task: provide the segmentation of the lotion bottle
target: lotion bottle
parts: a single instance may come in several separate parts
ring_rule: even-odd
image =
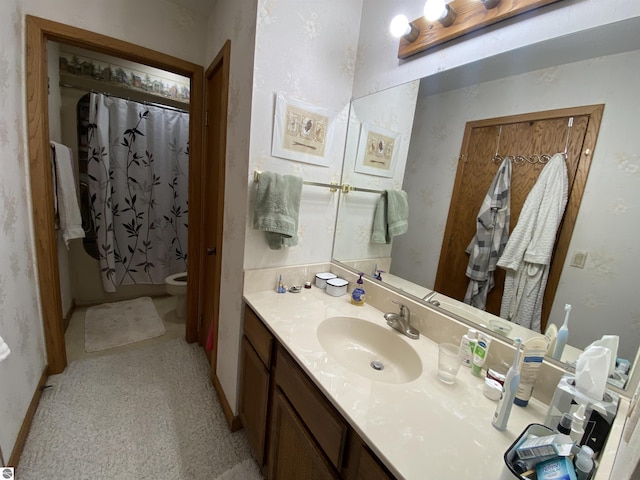
[[[471,367],[472,363],[472,359],[476,338],[477,331],[473,328],[469,328],[467,333],[462,337],[460,345],[460,356],[462,360],[462,365],[467,367]]]
[[[522,407],[526,407],[532,394],[537,377],[548,348],[548,339],[544,337],[533,337],[523,343],[519,368],[521,377],[520,384],[515,397],[515,404]]]
[[[520,381],[520,370],[519,372],[521,339],[516,337],[516,349],[514,361],[505,378],[503,394],[498,404],[493,418],[492,425],[498,430],[503,431],[506,429],[511,409],[513,405]]]
[[[561,360],[561,358],[563,351],[568,339],[568,323],[569,317],[572,307],[570,304],[565,304],[565,310],[566,312],[563,324],[558,331],[556,340],[556,344],[553,352],[552,357],[557,360]]]

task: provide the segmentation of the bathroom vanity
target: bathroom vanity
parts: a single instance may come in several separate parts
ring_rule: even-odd
[[[408,479],[437,478],[498,478],[503,468],[503,453],[527,425],[543,422],[547,406],[535,399],[525,408],[513,408],[507,431],[500,432],[491,427],[491,419],[497,404],[482,395],[483,379],[472,376],[469,369],[462,366],[454,385],[446,385],[437,379],[437,344],[423,335],[417,340],[409,339],[387,327],[382,312],[368,305],[361,307],[351,305],[348,296],[332,297],[316,287],[298,294],[278,294],[270,290],[245,295],[246,306],[242,344],[240,414],[256,458],[268,479],[287,478],[404,478]],[[401,375],[375,378],[376,371],[356,373],[357,365],[348,366],[338,352],[330,353],[322,346],[318,333],[326,319],[335,322],[336,317],[348,319],[371,323],[376,328],[387,329],[394,340],[405,343],[418,357],[421,370],[416,378]],[[404,359],[386,358],[389,368]]]

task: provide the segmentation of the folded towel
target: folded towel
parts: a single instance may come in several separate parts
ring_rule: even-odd
[[[254,208],[253,228],[264,231],[270,248],[276,250],[280,249],[284,246],[293,246],[297,244],[298,217],[302,188],[302,179],[299,177],[268,172],[263,172],[257,185]]]
[[[82,224],[82,220],[77,197],[72,154],[71,150],[66,146],[54,142],[50,142],[53,152],[53,159],[55,167],[55,185],[57,210],[60,228],[62,232],[65,243],[68,247],[69,240],[76,238],[83,238],[85,234]]]
[[[374,218],[371,241],[373,243],[391,243],[392,237],[406,233],[408,229],[408,204],[406,191],[400,190],[386,190],[377,203]]]

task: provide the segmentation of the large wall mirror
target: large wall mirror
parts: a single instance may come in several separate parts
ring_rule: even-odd
[[[562,324],[565,303],[573,305],[569,327],[569,344],[561,363],[570,365],[585,347],[606,334],[619,335],[618,356],[635,363],[640,342],[640,306],[634,301],[640,260],[640,138],[638,131],[640,108],[637,85],[640,74],[640,40],[630,27],[613,29],[554,40],[554,45],[538,45],[524,53],[516,52],[455,72],[428,77],[352,100],[342,183],[375,190],[404,189],[409,199],[409,231],[388,244],[371,243],[373,216],[379,194],[355,191],[341,196],[334,245],[334,260],[370,276],[382,269],[382,281],[421,300],[434,288],[465,127],[470,121],[604,103],[604,112],[583,195],[548,318],[549,323]],[[452,298],[436,292],[437,307],[493,330],[494,334],[524,337],[536,334],[464,303],[462,298]],[[378,131],[395,143],[378,170],[362,170],[364,138]],[[587,254],[583,269],[570,265],[580,254]],[[624,388],[625,379],[615,385]],[[512,175],[519,175],[514,165]]]

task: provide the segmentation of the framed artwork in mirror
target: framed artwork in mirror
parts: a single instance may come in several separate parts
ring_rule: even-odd
[[[363,122],[361,129],[354,171],[361,173],[385,177],[393,177],[400,140],[400,134],[375,125]]]
[[[327,109],[311,105],[278,92],[276,96],[276,101],[271,156],[322,166],[329,167],[331,162],[327,154],[332,141],[335,122],[336,113]]]

